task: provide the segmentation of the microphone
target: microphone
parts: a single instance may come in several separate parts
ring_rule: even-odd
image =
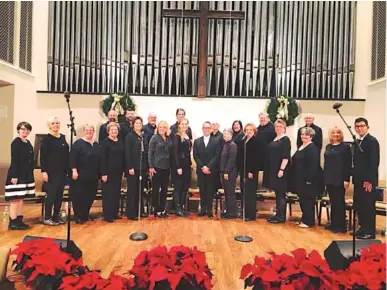
[[[70,96],[70,92],[66,91],[64,92],[64,96],[67,102],[68,100],[69,102]]]
[[[242,141],[246,140],[247,138],[247,134],[243,134],[245,135],[243,136]]]
[[[141,152],[144,152],[144,132],[142,131],[140,135],[141,147]]]
[[[331,107],[336,110],[340,108],[343,104],[341,103],[336,103]]]

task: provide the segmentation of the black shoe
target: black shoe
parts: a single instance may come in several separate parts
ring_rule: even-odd
[[[17,219],[13,220],[10,219],[9,221],[8,230],[26,230],[27,228],[23,226],[19,223],[18,224]]]
[[[347,229],[345,228],[333,228],[333,226],[330,230],[334,233],[346,233],[347,231]]]
[[[134,221],[138,221],[138,217],[127,217],[128,219]]]
[[[162,213],[156,213],[153,215],[157,218],[163,218]]]
[[[362,239],[368,239],[366,240],[371,239],[375,239],[375,235],[373,234],[360,234],[355,236],[357,237],[355,238]]]
[[[147,218],[148,216],[148,214],[146,213],[142,213],[141,216],[141,218]]]
[[[355,233],[355,236],[359,235],[363,235],[364,233],[362,229],[363,228],[359,228]],[[351,231],[350,235],[353,236],[353,232]]]
[[[207,214],[208,218],[213,218],[213,214],[211,213],[209,213]]]
[[[238,216],[234,215],[223,214],[222,217],[222,219],[237,219],[237,217]]]
[[[166,212],[162,212],[164,213],[161,213],[162,218],[168,218],[168,214]]]
[[[251,218],[246,218],[243,220],[247,222],[251,221],[255,221],[255,219]]]
[[[109,223],[113,223],[113,218],[109,217],[104,217],[104,220]]]
[[[75,220],[76,224],[83,224],[86,222],[82,220],[83,219],[77,218]]]
[[[206,213],[201,211],[201,212],[198,213],[197,216],[201,217],[206,215]]]
[[[266,220],[270,223],[277,224],[281,223],[285,223],[285,219],[280,217],[274,216],[269,218]]]
[[[332,230],[332,226],[333,225],[329,224],[323,227],[325,228],[323,229],[328,230]]]
[[[86,221],[94,221],[94,216],[93,218],[90,214],[88,217],[88,220]]]
[[[122,217],[118,215],[112,217],[113,220],[117,220],[122,219]]]
[[[21,215],[22,216],[17,216],[16,221],[20,226],[26,229],[30,228],[28,227],[30,226],[26,224],[21,220],[23,220],[23,216]]]

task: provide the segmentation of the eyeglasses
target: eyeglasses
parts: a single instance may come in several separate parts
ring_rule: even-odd
[[[367,125],[355,125],[355,128],[362,128],[367,127]]]
[[[31,130],[24,127],[23,127],[19,129],[22,131],[29,131]]]
[[[211,129],[211,127],[203,127],[203,129]]]

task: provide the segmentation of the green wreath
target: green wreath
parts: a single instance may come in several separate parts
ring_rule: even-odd
[[[117,112],[118,116],[118,121],[121,122],[125,121],[125,114],[126,110],[131,110],[135,111],[136,110],[136,106],[134,102],[132,100],[129,94],[125,94],[120,93],[116,94],[112,94],[107,97],[103,100],[102,109],[104,114],[107,116],[109,111],[113,110]]]
[[[287,126],[293,125],[296,118],[299,114],[299,108],[296,102],[293,98],[286,96],[279,96],[279,97],[271,99],[268,104],[266,112],[267,112],[271,121],[274,122],[278,119],[282,119],[286,122]]]

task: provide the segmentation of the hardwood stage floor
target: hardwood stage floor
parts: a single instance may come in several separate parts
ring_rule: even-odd
[[[252,261],[256,255],[263,255],[267,257],[267,252],[288,253],[297,248],[303,247],[308,251],[315,249],[322,253],[332,240],[348,240],[352,237],[348,234],[334,234],[319,227],[308,229],[300,229],[294,222],[278,225],[268,224],[265,219],[272,214],[268,210],[260,212],[256,222],[243,223],[240,219],[227,221],[216,218],[210,220],[206,217],[199,218],[194,215],[187,218],[178,218],[172,215],[167,219],[156,219],[152,218],[144,219],[139,223],[123,219],[110,224],[105,222],[100,218],[82,225],[71,224],[72,228],[71,237],[82,250],[84,263],[92,269],[102,269],[102,275],[106,276],[112,271],[118,274],[123,274],[132,266],[134,257],[143,249],[149,249],[158,245],[164,245],[168,246],[177,245],[196,246],[206,253],[207,261],[214,274],[214,290],[230,290],[243,289],[243,281],[239,280],[239,276],[242,265]],[[12,248],[18,243],[22,241],[25,235],[41,236],[66,239],[66,226],[51,227],[39,224],[40,210],[40,205],[26,205],[24,212],[27,222],[33,226],[29,231],[0,231],[0,246],[7,246]],[[129,234],[136,231],[145,231],[149,236],[149,240],[142,242],[133,242],[129,240]],[[253,242],[245,244],[234,241],[234,235],[247,234],[254,238]],[[380,236],[380,230],[386,226],[385,217],[377,216],[377,223],[378,233],[377,238],[385,242],[385,237]],[[97,206],[92,209],[93,215],[101,217],[102,208]],[[299,209],[295,205],[292,220],[297,220],[300,216]],[[8,275],[12,274],[11,263],[15,258],[11,257],[8,268]],[[265,203],[266,208],[271,208],[269,204]],[[17,289],[23,289],[19,283]],[[4,208],[0,206],[0,213]]]

